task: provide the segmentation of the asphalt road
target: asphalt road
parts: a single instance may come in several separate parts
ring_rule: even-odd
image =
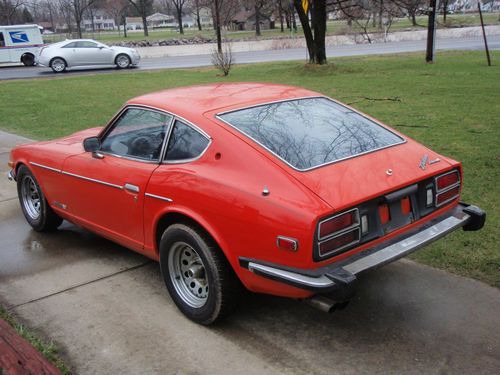
[[[349,45],[327,47],[327,56],[332,57],[396,53],[425,51],[426,40],[410,41],[386,43]],[[183,68],[207,66],[211,65],[210,55],[191,55],[189,56],[178,56],[143,59],[140,64],[135,70],[148,70],[172,68]],[[246,63],[265,62],[306,59],[306,51],[303,47],[294,49],[274,50],[254,52],[244,52],[234,53],[235,63]],[[50,69],[38,67],[18,67],[0,67],[0,80],[13,79],[55,77],[55,74]],[[451,39],[437,39],[436,48],[440,50],[480,50],[484,48],[482,37],[473,38]],[[64,74],[59,74],[58,77],[70,77],[75,75],[100,73],[121,72],[113,68],[102,69],[72,70]],[[492,50],[500,50],[500,35],[489,36],[489,45]]]
[[[16,196],[15,184],[2,177],[0,185],[0,303],[19,319],[59,346],[64,360],[71,366],[75,374],[412,374],[497,374],[500,364],[500,291],[485,284],[403,260],[367,274],[359,280],[357,297],[343,310],[330,315],[318,311],[298,301],[262,295],[249,295],[242,299],[239,310],[219,325],[208,328],[191,323],[178,310],[166,292],[157,264],[135,253],[66,223],[55,233],[37,233],[30,228],[22,215]],[[0,132],[0,174],[6,175],[8,152],[13,145],[26,140]]]

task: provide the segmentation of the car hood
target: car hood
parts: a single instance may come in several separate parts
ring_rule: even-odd
[[[305,172],[290,169],[292,175],[333,208],[337,210],[341,210],[399,189],[436,174],[447,169],[452,165],[457,163],[438,154],[412,140],[407,140],[405,143],[383,149],[324,166]],[[434,164],[426,163],[425,170],[420,167],[421,161],[425,154]]]

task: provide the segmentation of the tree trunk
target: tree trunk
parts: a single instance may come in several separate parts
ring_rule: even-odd
[[[294,5],[300,20],[306,41],[309,57],[309,63],[315,63],[315,55],[316,57],[314,38],[310,27],[309,20],[303,9],[301,0],[294,0]]]
[[[322,65],[327,63],[326,52],[325,40],[326,32],[326,1],[322,0],[313,0],[313,6],[311,12],[315,15],[313,16],[314,22],[313,26],[314,28],[315,57],[315,62]]]
[[[292,26],[294,31],[297,32],[297,26],[295,18],[295,12],[292,8],[291,15]]]
[[[184,34],[183,24],[182,19],[182,13],[181,9],[177,8],[177,15],[179,27],[179,30],[180,34]]]
[[[215,25],[214,25],[216,29],[217,43],[218,52],[222,55],[222,47],[220,21],[220,17],[219,0],[214,0],[215,16]]]
[[[202,31],[201,21],[199,13],[199,11],[198,11],[196,16],[197,26],[199,31]]]
[[[379,29],[382,29],[383,13],[383,0],[378,0],[380,1],[379,10],[378,25]]]
[[[144,36],[148,37],[149,35],[146,16],[145,11],[141,12],[141,17],[143,22],[144,32]]]
[[[255,26],[256,36],[261,36],[260,23],[260,10],[258,4],[258,2],[256,2],[255,5],[254,10],[255,8]]]
[[[417,12],[413,11],[412,10],[411,17],[412,26],[417,26],[416,17],[416,13]]]
[[[279,0],[278,3],[278,11],[280,22],[280,30],[283,34],[284,30],[283,11],[282,8],[281,0]]]

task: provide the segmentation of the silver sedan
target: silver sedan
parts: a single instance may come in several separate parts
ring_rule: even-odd
[[[109,46],[93,40],[85,39],[78,39],[76,40],[67,40],[52,44],[46,47],[40,49],[38,56],[36,56],[36,61],[37,65],[49,67],[56,73],[62,72],[69,68],[78,67],[101,66],[114,66],[123,69],[139,64],[140,58],[139,53],[134,49],[125,47]]]

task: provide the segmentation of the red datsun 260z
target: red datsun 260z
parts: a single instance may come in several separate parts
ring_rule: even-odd
[[[323,95],[301,88],[282,85],[254,83],[227,83],[178,88],[144,95],[128,101],[104,128],[93,128],[53,141],[31,143],[14,148],[11,153],[9,179],[16,180],[21,208],[29,224],[37,231],[55,230],[64,219],[159,261],[162,274],[171,297],[185,315],[198,323],[209,324],[228,314],[237,301],[243,285],[249,291],[303,299],[323,310],[330,310],[337,304],[344,304],[353,294],[355,281],[360,273],[396,260],[461,227],[465,230],[479,230],[484,224],[486,214],[477,207],[460,202],[462,171],[460,163],[436,153],[374,119]]]

